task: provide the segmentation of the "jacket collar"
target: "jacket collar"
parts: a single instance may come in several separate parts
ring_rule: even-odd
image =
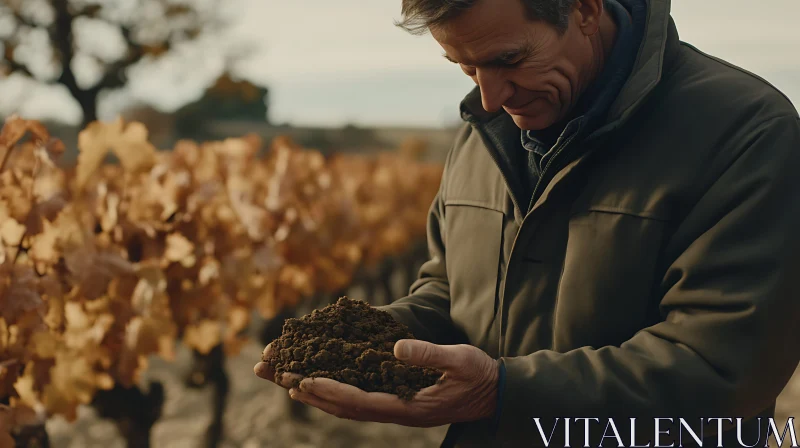
[[[599,131],[617,127],[627,120],[660,81],[665,70],[665,66],[670,66],[677,55],[680,43],[676,27],[670,15],[670,0],[647,0],[647,17],[644,34],[635,63],[628,80],[610,107],[607,122]],[[462,101],[460,107],[461,116],[464,121],[475,123],[490,121],[507,114],[504,110],[488,114],[483,108],[479,88],[475,87]]]

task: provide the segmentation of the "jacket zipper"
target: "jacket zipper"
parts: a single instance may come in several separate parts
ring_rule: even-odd
[[[504,327],[504,306],[506,291],[506,286],[508,283],[508,278],[511,271],[510,266],[515,253],[518,240],[525,222],[536,202],[536,194],[548,169],[563,151],[573,140],[579,134],[580,128],[575,133],[566,140],[555,152],[542,170],[532,193],[531,201],[522,221],[512,244],[508,262],[506,268],[504,279],[502,294],[502,300],[499,305],[499,314],[498,318],[500,319],[499,330],[500,332],[498,340],[499,344],[498,351],[498,356],[504,356],[504,339],[505,334]]]
[[[561,144],[551,158],[550,157],[547,163],[544,168],[543,168],[532,193],[531,202],[528,209],[531,212],[537,200],[537,193],[541,184],[543,179],[544,179],[548,169],[557,158],[563,151],[580,133],[582,129],[579,127],[562,145]],[[529,213],[526,213],[526,218]]]

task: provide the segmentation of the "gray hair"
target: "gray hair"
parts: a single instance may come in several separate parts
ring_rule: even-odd
[[[402,11],[403,19],[395,24],[412,34],[424,34],[430,27],[440,25],[472,7],[479,0],[402,0]],[[561,32],[567,30],[570,10],[575,0],[518,0],[523,2],[531,20],[542,20],[554,26]]]

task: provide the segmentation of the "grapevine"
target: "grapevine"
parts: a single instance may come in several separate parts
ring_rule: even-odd
[[[266,320],[316,294],[333,294],[348,286],[359,272],[405,250],[410,243],[424,238],[427,210],[438,187],[442,166],[422,163],[401,153],[389,152],[373,158],[342,154],[327,158],[319,152],[299,147],[287,138],[276,138],[265,151],[256,135],[202,143],[179,141],[171,151],[158,151],[148,140],[147,128],[137,122],[93,122],[79,134],[77,165],[65,168],[58,159],[66,148],[39,122],[11,116],[0,131],[0,403],[0,446],[13,445],[13,435],[56,414],[74,421],[79,405],[91,403],[100,391],[135,387],[152,354],[171,361],[178,341],[204,355],[221,346],[227,356],[235,355],[246,341],[243,333],[255,311]],[[111,153],[120,163],[105,162]]]

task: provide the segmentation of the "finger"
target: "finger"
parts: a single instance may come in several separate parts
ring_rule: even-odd
[[[358,421],[367,421],[383,423],[401,423],[407,419],[401,418],[381,412],[370,411],[357,407],[344,405],[326,400],[311,393],[305,392],[293,387],[290,391],[290,397],[295,400],[317,408],[329,414],[340,418]]]
[[[268,363],[264,362],[258,362],[254,367],[254,373],[259,377],[274,382],[275,374],[274,370]]]
[[[419,366],[436,368],[442,370],[457,370],[462,367],[465,360],[464,347],[456,345],[438,345],[425,341],[410,339],[404,339],[396,342],[394,348],[395,357],[410,364]]]
[[[355,419],[356,416],[354,410],[329,402],[321,398],[309,393],[303,392],[296,388],[291,388],[289,392],[290,396],[292,399],[317,408],[331,415],[345,419]]]
[[[254,373],[259,377],[273,382],[287,389],[297,386],[302,381],[303,377],[300,375],[292,373],[284,373],[277,375],[273,368],[267,362],[258,362],[254,368]]]
[[[277,375],[275,379],[276,383],[287,389],[290,389],[294,387],[298,387],[304,378],[302,375],[286,372]]]
[[[358,409],[359,411],[395,417],[404,416],[414,411],[414,407],[411,403],[402,401],[397,395],[375,392],[367,392],[353,386],[325,378],[316,378],[312,379],[304,379],[300,384],[299,391],[314,395],[326,401],[347,409]]]
[[[271,342],[269,345],[268,343],[262,352],[262,361],[266,361],[269,356],[271,353]]]

